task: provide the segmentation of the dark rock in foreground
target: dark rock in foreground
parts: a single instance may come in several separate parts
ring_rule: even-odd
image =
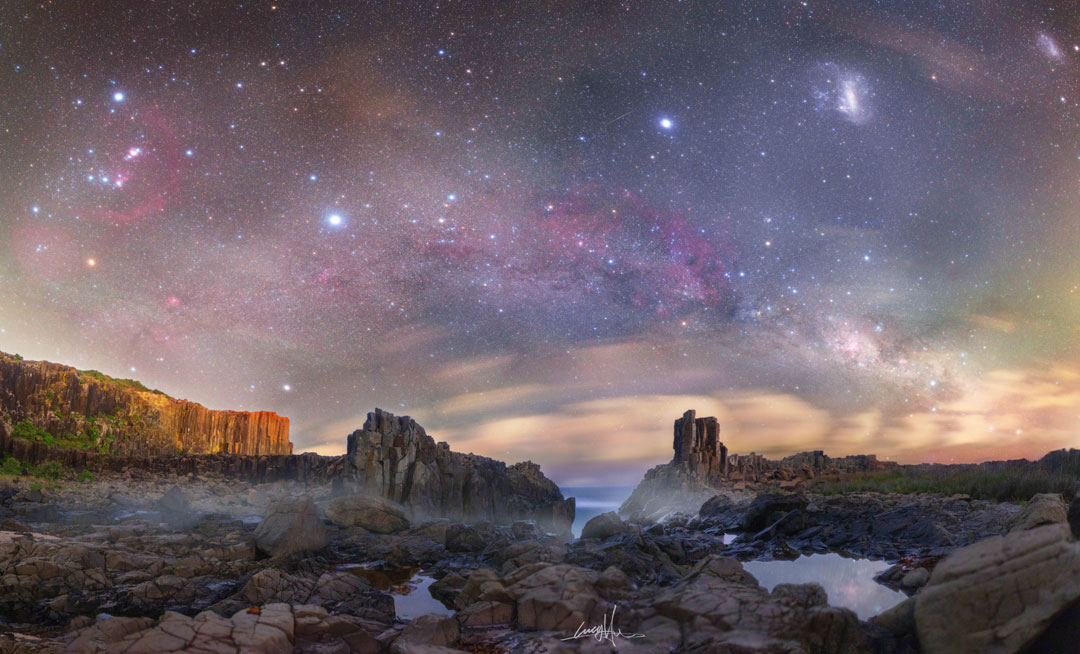
[[[630,530],[630,527],[620,519],[617,513],[613,512],[606,512],[595,516],[588,521],[583,527],[581,533],[581,538],[594,538],[605,539],[613,535],[624,533]]]
[[[743,521],[743,530],[752,533],[762,530],[786,514],[792,511],[798,511],[806,509],[809,503],[808,498],[802,495],[773,494],[760,494],[755,497],[748,508]]]
[[[1080,544],[1068,540],[1069,530],[1066,524],[1059,523],[1014,532],[1005,536],[989,538],[956,552],[936,566],[927,586],[916,596],[914,618],[919,641],[926,653],[971,652],[1017,652],[1044,632],[1053,618],[1080,598]]]
[[[256,546],[261,551],[273,556],[285,556],[301,552],[317,550],[326,546],[328,541],[327,532],[311,499],[306,497],[297,499],[278,499],[272,503],[266,516],[259,524],[253,535]]]
[[[401,506],[380,497],[363,495],[337,497],[331,500],[326,509],[327,517],[337,525],[347,527],[357,526],[374,532],[386,534],[398,532],[408,528],[409,523]]]

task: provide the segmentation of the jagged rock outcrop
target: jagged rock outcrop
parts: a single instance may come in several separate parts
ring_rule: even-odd
[[[896,467],[895,463],[878,461],[875,455],[860,455],[832,458],[819,451],[800,452],[775,462],[753,452],[745,455],[730,453],[720,438],[720,422],[714,417],[697,418],[695,410],[688,410],[674,424],[673,458],[669,463],[652,468],[620,509],[620,513],[636,520],[656,520],[671,512],[697,513],[702,503],[715,494],[715,489],[731,486],[738,489],[747,484],[764,484],[791,491],[809,480],[824,475],[876,471]]]
[[[149,390],[135,381],[114,379],[93,371],[80,371],[71,367],[44,361],[27,361],[0,352],[0,437],[11,436],[15,425],[26,422],[58,439],[70,438],[89,449],[124,455],[145,456],[173,456],[177,454],[222,453],[252,455],[288,454],[292,452],[288,418],[267,411],[253,412],[212,410],[190,401],[174,399],[158,391]]]
[[[681,419],[675,421],[672,465],[681,467],[687,472],[708,481],[723,478],[727,472],[727,449],[719,439],[719,423],[715,417],[697,418],[695,410],[688,410]]]
[[[445,517],[457,521],[489,520],[506,525],[515,520],[534,520],[545,528],[563,534],[568,533],[574,516],[574,499],[564,499],[558,487],[544,476],[536,463],[524,462],[508,466],[503,462],[472,454],[453,452],[445,442],[436,443],[419,424],[407,416],[400,417],[378,409],[368,414],[363,429],[354,432],[348,438],[345,473],[362,491],[399,503],[416,519]]]
[[[863,472],[879,470],[894,464],[879,463],[875,455],[857,455],[840,458],[829,457],[819,450],[798,453],[772,462],[762,455],[752,452],[746,455],[730,454],[720,438],[718,420],[714,417],[697,418],[695,410],[687,410],[682,418],[675,420],[674,455],[670,465],[713,486],[726,481],[746,481],[755,482],[769,480],[789,481],[812,478],[822,473]]]

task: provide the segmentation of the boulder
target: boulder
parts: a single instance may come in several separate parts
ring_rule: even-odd
[[[1032,529],[1041,525],[1067,522],[1067,511],[1065,503],[1060,495],[1055,493],[1042,493],[1034,495],[1031,499],[1009,522],[1009,531]]]
[[[588,521],[582,529],[581,538],[595,538],[603,540],[613,535],[624,533],[628,530],[628,526],[619,517],[617,513],[613,512],[606,512],[595,516]]]
[[[256,652],[288,654],[293,652],[294,620],[291,607],[283,604],[269,604],[256,611],[241,611],[228,619],[207,610],[192,618],[175,612],[166,612],[152,628],[143,621],[148,619],[114,618],[103,620],[81,631],[66,648],[66,652],[124,652],[132,654],[150,653],[161,654],[173,652]]]
[[[310,575],[289,574],[273,568],[266,568],[254,574],[240,592],[231,598],[211,607],[219,613],[227,613],[242,606],[261,605],[271,602],[298,603],[321,606],[331,611],[348,614],[354,617],[388,623],[394,619],[394,605],[392,596],[377,590],[364,578],[345,572],[326,572],[316,578]]]
[[[408,528],[409,523],[401,506],[380,497],[365,495],[353,495],[334,498],[327,507],[326,512],[328,518],[335,524],[345,527],[360,527],[378,533],[388,534],[398,532]]]
[[[400,651],[402,645],[408,644],[417,645],[449,646],[459,639],[459,626],[458,621],[451,617],[434,614],[426,614],[413,619],[404,628],[394,644],[394,651]]]
[[[806,514],[803,511],[796,509],[783,514],[774,522],[764,529],[754,535],[751,540],[757,541],[766,540],[778,536],[787,536],[801,531],[806,528],[807,524]]]
[[[926,653],[983,652],[1010,653],[1020,651],[1042,633],[1057,615],[1080,597],[1080,544],[1068,540],[1069,529],[1067,524],[1052,524],[988,538],[956,551],[936,566],[927,585],[915,597],[915,621],[919,642]]]
[[[701,518],[708,518],[726,515],[736,509],[736,504],[730,495],[723,494],[718,494],[708,500],[701,505],[698,513]]]
[[[177,485],[172,485],[155,503],[155,508],[164,514],[188,514],[192,511],[189,499],[184,491]]]
[[[154,504],[154,508],[161,513],[163,520],[173,528],[185,528],[194,525],[198,519],[198,515],[193,509],[186,493],[177,485],[172,485]]]
[[[572,631],[583,623],[592,623],[601,620],[606,609],[596,591],[593,584],[598,580],[598,573],[564,564],[553,565],[537,564],[542,567],[513,584],[507,590],[517,599],[517,623],[520,628],[526,629]]]
[[[430,585],[428,590],[431,595],[446,605],[453,605],[457,596],[463,590],[467,578],[460,573],[468,573],[469,570],[459,570],[457,571],[451,571]]]
[[[782,494],[770,493],[757,495],[751,503],[743,520],[743,530],[752,533],[757,533],[774,523],[785,514],[797,510],[805,510],[809,502],[805,495],[795,494]]]
[[[883,628],[897,636],[901,636],[914,633],[915,629],[914,614],[915,598],[908,598],[893,607],[871,618],[869,622]]]
[[[507,625],[513,622],[514,616],[514,605],[506,602],[482,601],[473,604],[456,614],[456,618],[463,627],[484,627],[496,625]]]
[[[770,593],[758,585],[736,559],[709,556],[677,584],[650,593],[649,602],[654,612],[685,626],[686,641],[680,651],[700,653],[726,652],[873,652],[853,611],[827,606],[825,591],[818,584],[780,584]],[[652,638],[653,634],[629,621],[624,629],[631,628]],[[623,618],[631,617],[628,610]]]
[[[490,522],[483,521],[475,524],[466,524],[458,523],[449,525],[446,530],[445,541],[445,548],[452,552],[478,552],[486,548],[496,536],[496,526]]]
[[[930,578],[930,571],[923,567],[919,567],[912,570],[903,576],[900,581],[900,586],[906,590],[914,590],[923,587]]]
[[[260,551],[272,556],[285,556],[299,552],[318,550],[326,546],[328,542],[327,532],[318,514],[318,510],[310,498],[305,497],[298,499],[281,499],[271,502],[267,515],[255,529],[254,538],[256,546]]]

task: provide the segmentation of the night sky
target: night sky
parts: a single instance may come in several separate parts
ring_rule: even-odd
[[[532,458],[560,483],[635,483],[645,468],[671,458],[671,422],[689,407],[721,419],[722,438],[732,451],[870,453],[907,462],[1039,456],[1048,450],[1080,444],[1080,220],[1080,10],[1070,2],[590,2],[7,2],[0,3],[0,350],[100,370],[218,408],[274,410],[291,418],[295,449],[336,454],[374,406],[413,416],[451,447],[514,461]]]

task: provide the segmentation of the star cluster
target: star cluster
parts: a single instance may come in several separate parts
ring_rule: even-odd
[[[732,450],[867,452],[903,459],[968,460],[1001,453],[1030,456],[1075,442],[1080,413],[1076,244],[1080,161],[1080,15],[1070,3],[987,2],[964,8],[932,2],[807,2],[635,3],[4,3],[0,13],[0,349],[124,375],[213,407],[275,410],[291,417],[296,448],[336,453],[372,406],[413,415],[456,447],[514,460],[531,456],[563,482],[634,480],[643,468],[667,457],[669,421],[691,405],[720,416]]]

